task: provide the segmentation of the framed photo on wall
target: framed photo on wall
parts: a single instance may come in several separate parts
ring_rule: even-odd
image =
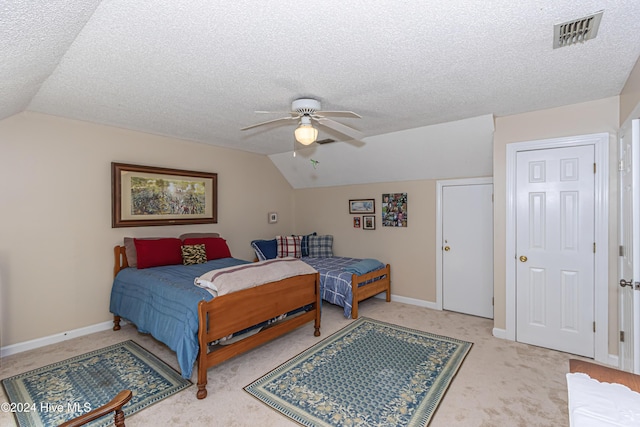
[[[375,213],[375,199],[353,199],[349,201],[349,214],[371,214]]]
[[[360,228],[361,226],[361,218],[358,216],[357,216],[353,218],[353,227],[356,228]]]
[[[126,164],[111,162],[112,178],[112,228],[126,227],[217,223],[217,173],[212,173]]]
[[[368,230],[374,230],[375,228],[375,216],[373,215],[366,215],[368,216],[363,216],[363,229]]]

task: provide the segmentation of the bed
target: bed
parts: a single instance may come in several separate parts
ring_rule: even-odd
[[[150,334],[176,352],[182,376],[190,379],[195,362],[197,367],[197,399],[204,399],[207,395],[207,369],[284,334],[308,322],[314,321],[314,336],[320,336],[320,281],[319,274],[310,269],[308,274],[300,274],[214,297],[212,290],[194,285],[194,279],[212,272],[238,270],[252,263],[229,257],[225,257],[191,265],[163,265],[141,268],[138,260],[138,268],[129,267],[126,248],[119,245],[114,248],[114,283],[112,287],[110,309],[113,315],[113,330],[119,330],[121,318],[131,322],[142,332]],[[245,339],[223,341],[235,334],[252,330]],[[256,325],[260,325],[260,330],[251,329]],[[265,264],[255,268],[269,268]]]
[[[616,369],[577,359],[570,359],[567,380],[568,399],[570,426],[575,427],[606,426],[640,426],[640,375]]]
[[[320,296],[325,301],[343,307],[345,317],[357,319],[359,302],[383,292],[386,292],[386,301],[390,303],[390,268],[389,264],[384,265],[380,263],[375,270],[356,274],[349,269],[353,266],[364,265],[368,262],[373,265],[373,260],[334,256],[321,258],[313,257],[302,257],[301,259],[319,272],[320,276]],[[363,271],[368,270],[364,267]]]
[[[386,301],[390,303],[391,293],[390,265],[371,258],[362,259],[346,257],[337,257],[333,255],[333,235],[318,235],[313,233],[308,235],[292,236],[278,236],[271,240],[255,240],[250,243],[256,254],[256,260],[261,261],[291,256],[298,257],[320,273],[320,293],[322,300],[343,307],[345,317],[357,319],[359,302],[383,292],[386,292]]]

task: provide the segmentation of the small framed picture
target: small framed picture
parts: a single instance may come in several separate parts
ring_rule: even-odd
[[[375,213],[375,199],[353,199],[349,201],[349,214],[371,214]]]
[[[375,230],[375,218],[374,214],[369,216],[363,216],[363,229],[368,230]]]
[[[269,212],[268,215],[268,223],[273,224],[273,223],[277,223],[278,219],[278,215],[277,212]]]
[[[361,228],[361,218],[358,216],[357,216],[353,218],[353,227],[356,228]]]

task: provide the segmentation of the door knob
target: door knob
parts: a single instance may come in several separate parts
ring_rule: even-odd
[[[449,246],[445,246],[444,249],[446,251],[450,251],[450,247]]]
[[[519,258],[521,262],[525,262],[529,259],[525,256],[523,255],[519,257]]]
[[[633,285],[632,281],[626,281],[625,279],[621,279],[619,283],[622,288],[627,287],[625,286],[633,287]]]

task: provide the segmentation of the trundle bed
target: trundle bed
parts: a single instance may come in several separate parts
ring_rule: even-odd
[[[207,369],[284,334],[310,321],[314,321],[314,336],[320,336],[320,275],[312,269],[306,274],[299,274],[217,296],[209,290],[195,285],[194,279],[216,271],[225,272],[251,267],[269,269],[268,263],[251,263],[233,258],[217,259],[194,265],[167,265],[140,269],[129,266],[125,246],[115,246],[114,285],[112,289],[110,309],[114,316],[113,330],[119,330],[121,318],[135,324],[140,332],[150,334],[176,352],[183,377],[190,378],[194,364],[197,360],[197,399],[204,399],[207,395]],[[235,333],[250,331],[243,339],[229,339]],[[258,330],[253,329],[257,324]]]

